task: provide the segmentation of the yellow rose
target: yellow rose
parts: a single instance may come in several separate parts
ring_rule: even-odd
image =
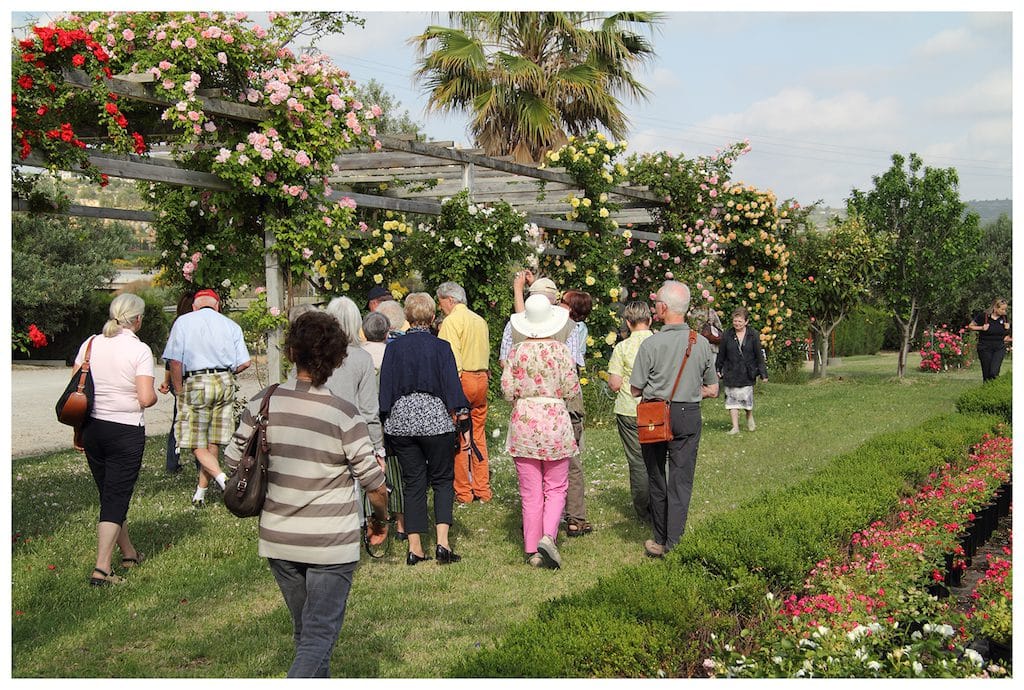
[[[593,337],[592,336],[588,336],[586,342],[588,347],[592,348],[594,346],[595,342]]]
[[[384,278],[381,274],[374,274],[373,276],[373,280],[375,284],[380,284],[382,283]]]
[[[586,377],[582,377],[581,379],[580,377],[580,385],[583,386],[587,385],[589,381]]]
[[[579,198],[573,197],[570,199],[570,203],[573,208],[577,208],[580,204],[581,202]]]
[[[553,152],[549,153],[549,160],[553,162],[557,162],[559,160],[559,156],[558,152]]]
[[[632,230],[626,229],[622,234],[622,236],[626,239],[631,239],[633,235],[631,231]]]
[[[332,285],[330,281],[325,281],[324,283],[324,287],[327,291],[332,289]],[[344,289],[347,290],[347,288]]]
[[[609,212],[607,208],[603,207],[602,207],[599,212],[599,216],[603,218],[607,218],[609,216]]]
[[[587,147],[586,151],[588,155],[592,155],[596,153],[596,151],[595,147],[591,146]]]
[[[596,281],[593,276],[589,275],[588,275],[585,280],[586,285],[591,286],[593,286],[596,282]]]
[[[344,282],[343,284],[342,282],[341,288],[343,292],[346,292],[350,290],[350,285],[348,282]]]
[[[605,341],[607,345],[614,345],[617,338],[616,333],[612,332],[608,332],[605,337]]]
[[[589,207],[593,204],[592,203],[591,199],[587,198],[583,198],[581,202],[584,207]]]

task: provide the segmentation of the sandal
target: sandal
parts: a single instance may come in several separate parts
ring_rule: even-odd
[[[142,552],[137,550],[135,557],[122,557],[121,562],[121,566],[124,568],[129,569],[139,565],[145,560],[145,556]]]
[[[587,521],[574,518],[568,518],[566,525],[566,532],[568,537],[576,537],[591,533],[593,529],[592,525]]]
[[[536,552],[526,553],[526,563],[530,566],[535,568],[539,568],[543,566],[544,560],[540,554]]]
[[[93,568],[93,574],[89,581],[91,586],[107,586],[115,584],[120,584],[125,582],[124,578],[110,573],[99,568]],[[94,573],[99,573],[103,577],[96,577]]]

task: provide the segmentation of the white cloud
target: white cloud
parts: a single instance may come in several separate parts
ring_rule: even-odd
[[[991,115],[996,114],[1009,116],[1012,109],[1012,76],[1009,70],[1000,69],[977,81],[965,90],[959,88],[953,92],[937,97],[931,101],[929,109],[934,112],[955,115]]]
[[[663,90],[677,90],[682,86],[682,82],[677,75],[676,69],[656,68],[648,79],[643,80],[644,85],[653,92],[657,93]]]
[[[743,112],[716,116],[706,119],[701,126],[728,130],[739,136],[748,136],[758,133],[776,133],[811,138],[819,134],[833,136],[838,133],[863,132],[893,127],[902,119],[898,102],[892,98],[871,99],[864,93],[853,91],[841,93],[831,97],[817,98],[808,89],[786,89],[771,97],[754,103]]]
[[[951,54],[963,52],[973,46],[972,34],[968,30],[960,28],[942,31],[934,35],[916,48],[915,52],[918,56],[926,58],[937,57],[946,57]]]

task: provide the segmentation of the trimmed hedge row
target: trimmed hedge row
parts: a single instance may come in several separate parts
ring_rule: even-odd
[[[1004,375],[966,392],[956,401],[956,410],[962,414],[990,414],[999,416],[1008,423],[1012,423],[1012,377]]]
[[[697,675],[712,634],[732,634],[740,629],[739,621],[763,608],[766,593],[798,586],[814,563],[836,553],[855,531],[889,513],[931,470],[947,462],[964,462],[967,448],[1003,421],[996,416],[954,414],[932,419],[913,429],[881,435],[852,452],[838,457],[811,477],[792,486],[766,494],[698,526],[665,559],[628,567],[585,591],[542,604],[537,619],[517,626],[493,646],[467,657],[451,671],[454,677],[639,677]]]

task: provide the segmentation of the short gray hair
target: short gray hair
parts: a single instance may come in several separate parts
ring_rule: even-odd
[[[461,304],[467,304],[467,296],[463,287],[457,283],[452,281],[447,281],[438,286],[436,292],[437,298],[448,297]]]
[[[333,299],[329,302],[325,309],[327,313],[335,317],[341,326],[351,344],[358,344],[359,340],[359,331],[361,327],[361,320],[359,308],[351,299],[345,296],[341,296]]]
[[[388,320],[390,325],[391,330],[400,330],[406,319],[403,307],[396,300],[388,300],[377,305],[375,312],[383,314]]]
[[[668,311],[681,316],[685,316],[689,310],[690,300],[690,291],[687,285],[678,281],[670,280],[666,280],[658,292],[658,299],[665,304]]]
[[[632,301],[625,306],[622,316],[629,323],[635,325],[639,323],[645,323],[650,324],[652,317],[650,309],[646,303],[639,301]]]
[[[367,342],[385,342],[390,328],[390,323],[387,317],[379,311],[370,312],[363,318],[362,325],[363,334]]]

